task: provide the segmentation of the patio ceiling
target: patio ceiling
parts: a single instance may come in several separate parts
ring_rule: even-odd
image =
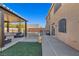
[[[4,21],[15,22],[24,22],[24,20],[12,14],[4,14]]]
[[[4,21],[15,22],[21,22],[28,21],[26,20],[21,16],[7,7],[2,4],[0,4],[0,7],[4,13]]]

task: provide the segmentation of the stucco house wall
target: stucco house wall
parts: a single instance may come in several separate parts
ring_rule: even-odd
[[[78,3],[74,4],[76,3],[62,3],[61,6],[54,15],[53,15],[51,11],[53,11],[53,8],[50,12],[51,16],[50,14],[51,20],[50,22],[53,24],[54,22],[54,25],[53,25],[55,28],[55,34],[56,38],[62,41],[68,45],[78,50],[79,50],[79,4]],[[64,18],[65,18],[66,20],[66,33],[60,32],[58,31],[59,27],[59,21]],[[51,25],[51,24],[50,23],[50,25]]]

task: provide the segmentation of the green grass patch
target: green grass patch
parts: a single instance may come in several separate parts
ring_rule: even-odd
[[[34,42],[20,42],[11,47],[7,49],[2,52],[0,52],[0,55],[5,56],[41,56],[42,54],[42,48],[40,43]]]

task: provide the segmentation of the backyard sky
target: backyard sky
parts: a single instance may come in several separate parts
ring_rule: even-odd
[[[39,24],[43,27],[45,27],[46,21],[45,20],[51,5],[50,3],[3,3],[8,7],[22,16],[26,19],[28,20],[28,24]]]

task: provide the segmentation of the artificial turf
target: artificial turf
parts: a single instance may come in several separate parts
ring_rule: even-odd
[[[2,52],[0,52],[0,55],[3,56],[41,56],[42,54],[42,50],[41,43],[33,42],[20,42],[7,49]]]

